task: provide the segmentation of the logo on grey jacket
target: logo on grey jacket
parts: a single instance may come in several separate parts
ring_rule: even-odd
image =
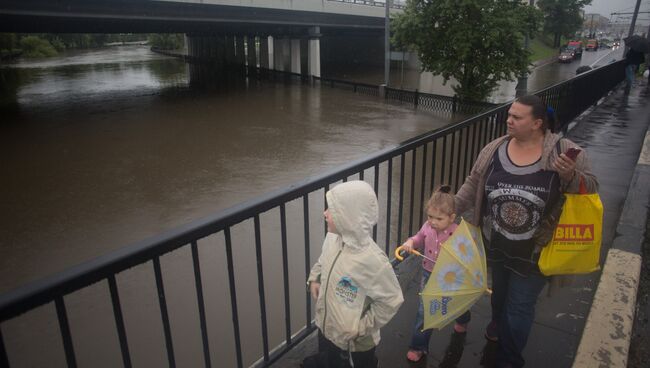
[[[351,306],[356,300],[358,292],[358,286],[354,284],[353,280],[350,277],[344,276],[339,281],[336,286],[335,290],[335,294],[340,301],[346,305]]]

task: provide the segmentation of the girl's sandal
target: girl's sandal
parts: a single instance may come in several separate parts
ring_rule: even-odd
[[[423,351],[415,350],[409,350],[407,354],[407,359],[412,362],[417,362],[421,360],[424,355],[424,353]]]

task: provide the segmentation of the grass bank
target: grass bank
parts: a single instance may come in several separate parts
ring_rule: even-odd
[[[547,59],[557,55],[558,54],[558,50],[546,44],[539,38],[531,39],[530,46],[530,50],[532,53],[531,58],[531,62],[535,62],[541,60]]]

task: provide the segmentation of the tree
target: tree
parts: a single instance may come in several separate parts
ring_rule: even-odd
[[[423,70],[442,75],[446,84],[452,76],[458,83],[452,87],[460,99],[473,100],[484,100],[495,87],[500,80],[512,80],[517,76],[528,71],[530,53],[524,48],[524,36],[533,33],[537,26],[540,16],[539,11],[516,0],[409,0],[403,13],[396,16],[393,22],[394,42],[399,45],[408,45],[418,53]]]
[[[544,15],[544,32],[553,34],[554,38],[553,47],[560,47],[561,36],[571,37],[577,31],[581,29],[583,22],[581,11],[584,6],[591,4],[592,0],[538,0],[537,5]]]
[[[149,42],[151,46],[159,49],[166,50],[175,50],[182,49],[184,45],[184,34],[149,34]]]
[[[23,37],[20,41],[20,45],[24,56],[30,58],[38,58],[54,56],[58,53],[51,44],[46,40],[37,36],[29,36]]]
[[[3,50],[10,52],[17,48],[18,38],[17,40],[16,34],[12,33],[0,33],[0,51]]]

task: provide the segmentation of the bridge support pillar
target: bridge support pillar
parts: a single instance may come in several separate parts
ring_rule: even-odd
[[[235,49],[235,37],[230,35],[226,35],[228,36],[225,36],[225,60],[227,65],[230,65],[235,64],[236,60]]]
[[[273,69],[282,71],[282,52],[281,39],[274,37],[273,38],[272,42],[273,56]]]
[[[221,69],[224,67],[225,63],[226,40],[223,35],[218,35],[214,37],[213,46],[214,51],[215,49],[215,61],[218,68]]]
[[[310,76],[319,77],[321,76],[321,67],[320,63],[321,59],[320,54],[320,27],[313,27],[309,30],[308,53],[308,73]]]
[[[290,71],[290,58],[291,48],[290,39],[286,38],[274,38],[273,46],[274,58],[274,69],[278,71]]]
[[[246,37],[244,36],[236,36],[234,37],[235,43],[235,63],[239,66],[244,66],[245,64],[245,48],[244,41]]]
[[[218,59],[217,44],[217,36],[213,35],[206,37],[206,51],[210,62],[214,62]]]
[[[273,60],[274,60],[273,39],[270,35],[265,37],[260,37],[260,45],[259,52],[260,68],[263,68],[272,70],[274,69]]]
[[[186,51],[185,54],[188,60],[191,60],[191,58],[193,55],[192,50],[193,52],[193,39],[190,35],[189,37],[186,33],[185,38]]]
[[[290,57],[291,71],[292,73],[301,74],[301,54],[300,39],[292,39],[291,42]]]
[[[246,41],[247,49],[247,65],[249,68],[253,68],[257,67],[257,63],[258,59],[256,54],[256,43],[257,37],[255,36],[249,36],[251,35],[247,36],[247,43]],[[260,54],[261,52],[261,44],[260,42]]]

